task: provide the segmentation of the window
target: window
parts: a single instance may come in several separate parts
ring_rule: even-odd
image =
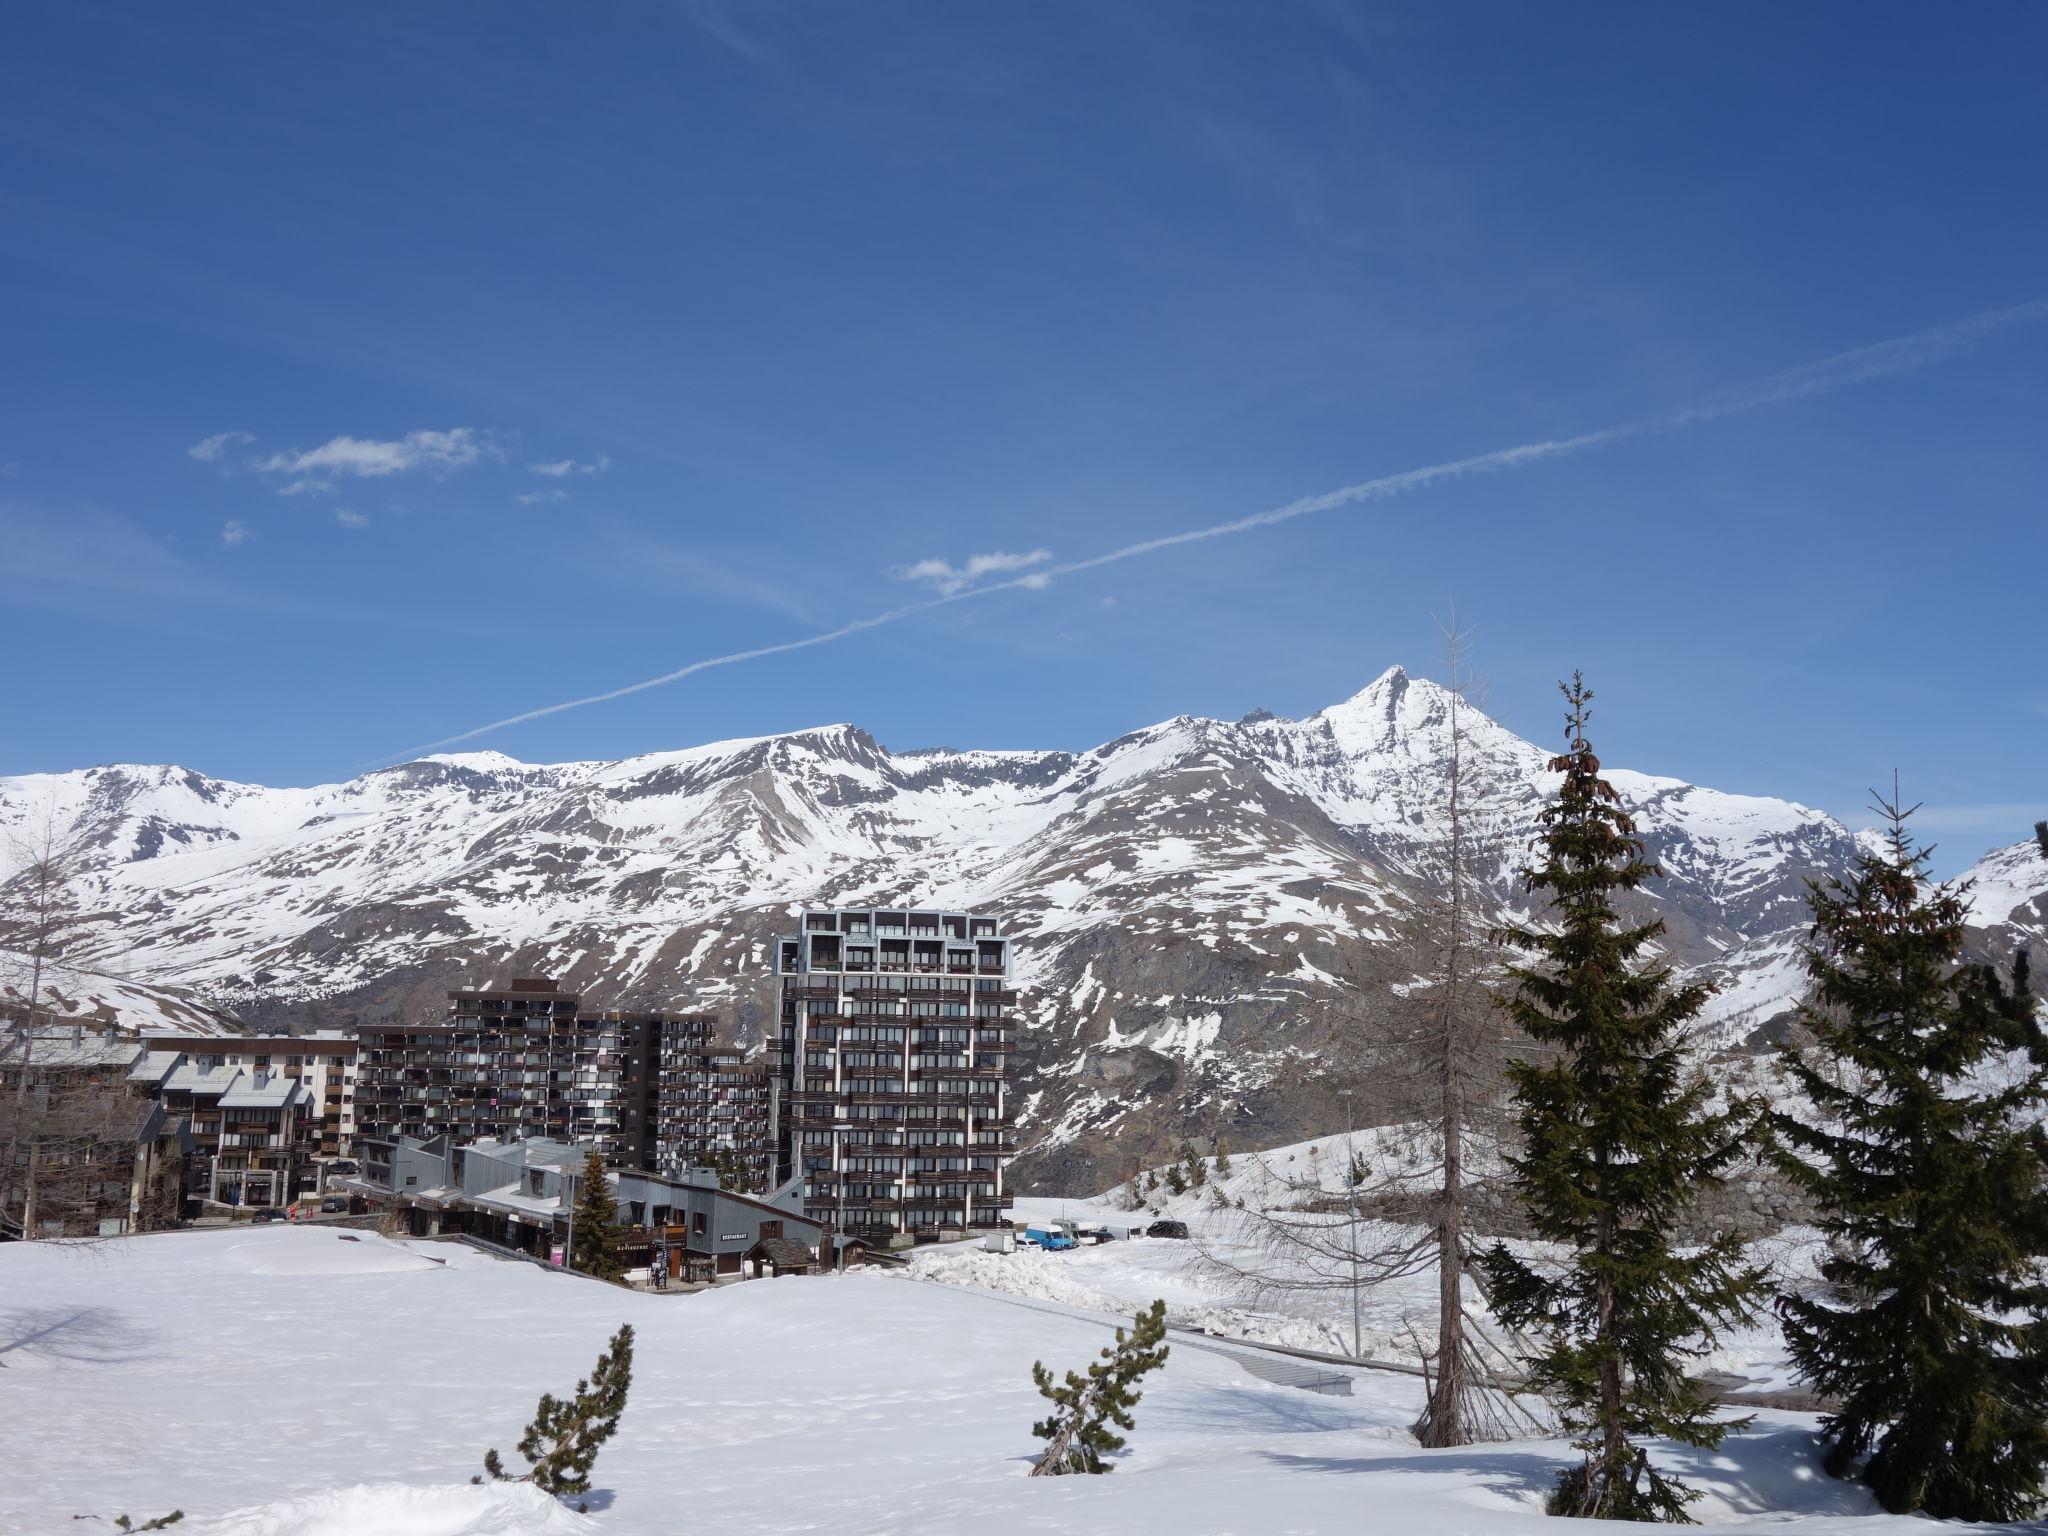
[[[760,1223],[759,1235],[762,1239],[783,1237],[783,1223],[779,1220],[765,1220]]]

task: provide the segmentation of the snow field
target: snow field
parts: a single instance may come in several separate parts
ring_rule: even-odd
[[[694,1296],[644,1297],[446,1244],[345,1243],[335,1231],[281,1226],[254,1233],[188,1232],[80,1248],[43,1244],[0,1247],[0,1411],[9,1427],[10,1477],[0,1483],[0,1533],[83,1531],[70,1516],[187,1512],[191,1536],[670,1536],[682,1530],[854,1533],[1175,1532],[1177,1536],[1327,1532],[1569,1534],[1539,1508],[1567,1446],[1545,1441],[1425,1453],[1407,1435],[1419,1388],[1411,1378],[1361,1373],[1354,1398],[1318,1396],[1254,1379],[1229,1358],[1182,1347],[1147,1385],[1130,1451],[1112,1477],[1029,1480],[1030,1425],[1044,1406],[1028,1380],[1032,1361],[1078,1368],[1108,1339],[1107,1323],[1026,1309],[964,1289],[870,1274],[752,1282]],[[1796,1536],[1887,1536],[1936,1526],[1869,1515],[1860,1490],[1821,1477],[1810,1455],[1810,1419],[1771,1413],[1720,1453],[1661,1456],[1708,1493],[1696,1511],[1712,1528],[1762,1521]],[[567,1391],[622,1320],[639,1332],[632,1396],[619,1436],[600,1457],[587,1517],[520,1489],[467,1487],[488,1445],[510,1452],[541,1390]]]

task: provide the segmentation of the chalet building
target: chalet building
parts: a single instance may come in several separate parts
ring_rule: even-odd
[[[300,1036],[234,1037],[164,1034],[145,1037],[149,1051],[216,1057],[222,1065],[296,1079],[305,1084],[318,1118],[310,1154],[325,1159],[349,1156],[354,1139],[358,1041],[334,1030]]]
[[[650,1157],[645,1110],[650,1068],[645,1031],[624,1016],[582,1013],[578,997],[547,978],[514,978],[507,987],[450,991],[444,1016],[419,1023],[364,1025],[359,1032],[361,1059],[356,1090],[357,1135],[376,1140],[451,1138],[457,1143],[542,1138],[597,1145],[610,1160],[638,1164]]]
[[[779,1129],[779,1175],[802,1183],[808,1213],[841,1233],[899,1244],[921,1229],[958,1230],[1001,1224],[1013,1202],[1002,1184],[1005,1162],[1016,1148],[1007,1073],[1018,999],[1011,980],[1011,946],[992,917],[939,911],[833,909],[804,911],[799,932],[778,941],[779,1035],[772,1060],[786,1105]]]
[[[229,1040],[209,1037],[202,1051],[144,1050],[128,1072],[129,1083],[139,1093],[160,1102],[166,1115],[183,1123],[191,1142],[186,1188],[189,1195],[202,1201],[245,1206],[287,1205],[314,1182],[314,1154],[322,1143],[322,1110],[305,1081],[275,1069],[227,1063]]]
[[[0,1045],[0,1121],[5,1124],[6,1161],[0,1164],[0,1237],[77,1237],[154,1230],[178,1221],[190,1139],[183,1124],[129,1091],[129,1072],[145,1052],[134,1038],[63,1026],[13,1030]]]
[[[540,1138],[458,1145],[443,1137],[430,1142],[366,1140],[359,1188],[408,1212],[414,1231],[423,1235],[458,1232],[559,1263],[569,1248],[572,1213],[580,1190],[588,1148]],[[802,1194],[794,1184],[761,1198],[722,1189],[708,1168],[670,1175],[625,1168],[608,1172],[621,1223],[627,1230],[626,1263],[635,1270],[663,1264],[670,1279],[708,1280],[747,1273],[792,1273],[811,1266],[824,1239],[822,1225],[804,1215]]]

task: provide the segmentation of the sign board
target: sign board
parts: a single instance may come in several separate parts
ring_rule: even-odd
[[[746,1239],[749,1234],[745,1232],[730,1234],[720,1234],[719,1241],[724,1242],[742,1241]]]
[[[550,1262],[556,1266],[563,1266],[565,1259],[565,1249],[558,1244],[550,1247]]]

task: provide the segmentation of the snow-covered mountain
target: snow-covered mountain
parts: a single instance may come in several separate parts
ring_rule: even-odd
[[[715,1007],[757,1033],[768,1008],[767,946],[800,903],[913,904],[995,911],[1017,936],[1029,1017],[1019,1059],[1035,1165],[1077,1175],[1146,1155],[1187,1129],[1267,1142],[1324,1130],[1309,1015],[1349,971],[1344,956],[1395,931],[1441,827],[1450,695],[1393,668],[1352,698],[1308,718],[1175,719],[1084,752],[889,751],[847,724],[608,762],[531,766],[493,752],[438,756],[316,788],[278,789],[220,781],[183,768],[122,766],[0,780],[0,834],[54,808],[84,869],[77,896],[91,919],[71,962],[211,999],[256,1022],[334,1025],[437,1007],[445,987],[508,974],[551,974],[611,1005]],[[1619,770],[1611,774],[1668,876],[1654,896],[1675,960],[1719,983],[1710,1023],[1716,1043],[1738,1042],[1782,1012],[1798,988],[1803,879],[1848,866],[1856,840],[1830,816],[1793,804]],[[1469,792],[1483,822],[1496,896],[1506,904],[1547,789],[1546,752],[1468,709],[1463,716]],[[2014,938],[2048,928],[2048,864],[2028,865],[2030,846],[1988,857],[1978,898],[1982,920]]]

